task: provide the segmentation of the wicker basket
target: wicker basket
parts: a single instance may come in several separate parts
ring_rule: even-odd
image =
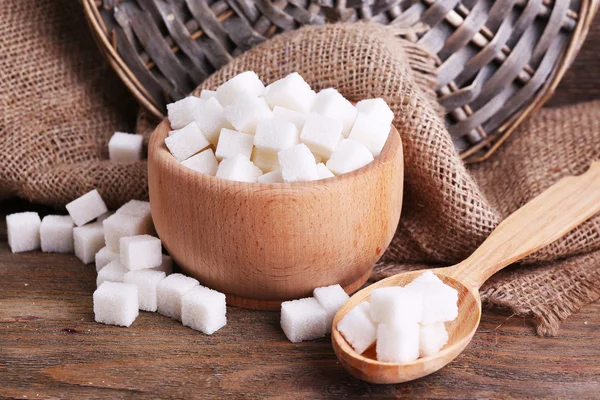
[[[411,25],[422,22],[431,28],[412,39],[439,56],[437,91],[440,103],[446,111],[447,126],[461,155],[469,161],[479,161],[488,157],[508,136],[523,119],[548,99],[577,52],[586,34],[597,5],[596,0],[255,0],[82,0],[87,17],[100,47],[110,63],[141,103],[157,117],[161,117],[167,103],[190,92],[210,74],[225,64],[232,58],[282,31],[296,29],[304,24],[320,24],[339,21],[369,20],[387,24],[402,23]]]

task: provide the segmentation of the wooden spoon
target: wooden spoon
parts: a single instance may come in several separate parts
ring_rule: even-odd
[[[424,271],[415,271],[398,274],[378,282],[356,293],[337,313],[333,322],[332,341],[335,352],[342,365],[355,377],[373,383],[399,383],[417,379],[437,371],[457,357],[470,342],[478,326],[481,315],[481,304],[479,289],[485,281],[498,271],[556,240],[600,211],[600,162],[594,162],[587,172],[582,175],[563,178],[503,221],[470,257],[458,264],[450,267],[434,269],[434,273],[447,284],[459,291],[459,313],[456,320],[445,324],[449,334],[448,343],[439,353],[404,364],[389,363],[377,361],[374,346],[361,355],[356,353],[336,328],[338,323],[354,306],[367,299],[375,288],[406,285]]]

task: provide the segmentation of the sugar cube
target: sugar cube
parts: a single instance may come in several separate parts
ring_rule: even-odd
[[[371,152],[374,157],[378,156],[383,148],[386,142],[390,132],[391,126],[375,117],[362,113],[358,113],[355,121],[348,138],[360,142]]]
[[[226,299],[224,294],[214,290],[201,286],[196,286],[183,295],[181,302],[181,318],[183,325],[210,335],[226,325]]]
[[[335,315],[339,309],[349,298],[349,297],[340,285],[336,284],[331,286],[315,288],[313,291],[313,296],[319,303],[326,312],[327,321],[326,324],[326,332],[331,333],[332,323]]]
[[[306,113],[302,113],[279,106],[275,106],[273,109],[273,114],[274,118],[279,120],[293,123],[296,127],[300,133],[305,123],[306,117]]]
[[[370,297],[370,310],[372,320],[376,323],[394,324],[396,325],[420,322],[423,314],[423,297],[421,292],[407,288],[395,286],[374,289]]]
[[[318,172],[314,157],[308,147],[304,144],[298,144],[290,148],[282,151],[278,153],[278,158],[281,169],[284,182],[309,181],[318,179]]]
[[[125,274],[123,278],[123,283],[134,284],[137,288],[139,310],[154,312],[157,310],[157,289],[158,285],[166,276],[165,272],[148,269],[143,270],[130,271]]]
[[[95,222],[93,223],[78,227],[73,228],[74,250],[76,256],[85,264],[89,264],[95,260],[95,255],[104,245],[104,231],[102,223]]]
[[[296,126],[292,123],[275,119],[269,119],[260,122],[257,126],[254,138],[254,145],[257,149],[275,154],[282,150],[287,149],[299,143],[299,135]]]
[[[277,169],[277,170],[272,171],[265,174],[259,177],[258,178],[258,182],[267,184],[274,183],[284,183],[281,171],[281,169]]]
[[[397,325],[387,324],[379,324],[377,328],[377,333],[376,348],[377,360],[382,362],[397,363],[407,363],[416,360],[419,356],[419,335],[420,331],[418,322],[410,324]]]
[[[259,168],[264,172],[270,172],[279,169],[279,163],[277,153],[274,153],[256,148],[255,146],[252,152],[251,161]]]
[[[369,150],[365,146],[360,143],[350,139],[345,139],[340,142],[325,165],[336,175],[339,175],[353,171],[362,167],[373,161],[373,156]]]
[[[173,156],[180,162],[190,157],[196,153],[202,150],[210,145],[209,141],[205,137],[198,126],[195,122],[191,122],[191,123],[180,129],[174,132],[165,139],[165,144]]]
[[[23,212],[9,215],[6,217],[8,242],[12,252],[15,253],[35,250],[40,248],[40,229],[41,221],[39,215],[34,212]]]
[[[247,71],[237,75],[221,85],[216,91],[218,100],[225,106],[231,104],[242,93],[246,92],[256,97],[264,95],[265,87],[256,73],[252,71]]]
[[[40,227],[41,248],[43,252],[64,253],[73,253],[74,249],[73,232],[74,223],[70,216],[48,215],[42,219]]]
[[[250,160],[253,145],[254,137],[251,135],[233,130],[227,129],[222,129],[215,153],[216,159],[221,160],[227,158],[231,158],[238,155],[241,155]]]
[[[151,217],[150,203],[146,201],[142,201],[133,199],[123,205],[115,212],[121,214],[133,215],[138,216]]]
[[[225,116],[230,123],[234,126],[236,130],[253,135],[259,122],[263,120],[273,118],[272,112],[263,98],[259,98],[248,92],[243,92],[238,94],[231,104],[225,107]]]
[[[112,251],[105,246],[98,251],[95,255],[95,261],[96,271],[99,271],[111,262],[119,259],[119,254]]]
[[[438,322],[433,324],[420,326],[419,343],[419,351],[420,357],[426,357],[438,353],[448,340],[448,333],[443,322]]]
[[[152,270],[165,272],[166,275],[170,275],[172,273],[173,267],[173,261],[171,257],[163,254],[162,256],[162,260],[161,265],[157,267],[151,268]]]
[[[342,125],[342,135],[347,138],[357,114],[356,108],[335,89],[330,88],[320,91],[317,95],[316,99],[311,111],[315,112],[339,121]]]
[[[101,222],[103,221],[115,213],[114,211],[107,211],[107,212],[103,214],[98,217],[97,218],[95,222]]]
[[[198,280],[176,273],[168,276],[159,283],[157,289],[157,311],[161,314],[165,316],[179,320],[181,320],[182,304],[182,297],[190,290],[199,285]]]
[[[358,113],[366,114],[375,118],[379,120],[383,123],[389,125],[393,122],[394,114],[387,104],[383,99],[379,98],[370,99],[362,100],[357,103],[355,107]]]
[[[181,164],[193,170],[201,173],[207,175],[214,176],[218,168],[218,162],[212,149],[207,149],[185,160]]]
[[[120,132],[115,132],[109,141],[108,145],[109,153],[109,160],[117,162],[129,162],[138,161],[142,159],[143,136],[138,134],[132,134]]]
[[[224,128],[234,128],[225,117],[224,108],[216,98],[209,98],[211,99],[203,100],[199,107],[195,109],[194,120],[203,134],[209,141],[212,145],[216,146],[219,139],[220,132]]]
[[[95,321],[100,323],[114,325],[129,327],[135,320],[139,314],[138,307],[138,297],[136,285],[122,283],[106,282],[97,288],[93,295],[93,305]]]
[[[154,233],[154,229],[151,217],[148,212],[139,209],[140,213],[137,215],[119,211],[102,222],[104,229],[104,238],[108,249],[114,252],[119,252],[120,248],[120,244],[119,241],[121,237],[133,236],[147,234],[151,235]]]
[[[272,83],[268,86],[265,94],[265,98],[271,107],[279,106],[300,112],[309,112],[314,103],[316,98],[316,94],[298,73],[294,72],[279,80]]]
[[[244,182],[256,182],[258,177],[262,175],[262,171],[257,167],[247,158],[243,155],[239,154],[231,158],[226,158],[220,163],[216,174],[216,177],[229,180]]]
[[[161,265],[162,261],[162,245],[160,239],[146,234],[139,235],[120,238],[120,262],[130,270],[136,270],[157,267]]]
[[[288,340],[294,343],[320,338],[326,335],[327,326],[327,314],[315,298],[311,297],[297,300],[283,302],[281,305],[281,318],[280,320],[281,326]]]
[[[194,121],[194,112],[197,107],[200,107],[201,99],[193,96],[189,96],[187,97],[167,105],[168,118],[172,129],[174,130],[182,128]]]
[[[342,124],[337,120],[312,112],[307,115],[306,121],[300,135],[300,141],[308,146],[313,153],[327,160],[336,148],[342,137]]]
[[[358,354],[361,354],[365,351],[375,342],[377,335],[377,327],[370,317],[370,306],[369,302],[364,301],[353,308],[338,322],[337,329]]]
[[[216,98],[217,96],[217,92],[212,90],[203,89],[200,93],[200,99],[204,100],[208,100],[210,98]]]
[[[66,205],[66,209],[76,225],[81,226],[106,213],[108,210],[101,196],[98,191],[95,189],[72,201]]]
[[[447,285],[431,271],[426,271],[410,283],[405,288],[417,290],[423,293],[423,307],[422,324],[427,325],[439,322],[445,322],[454,320],[458,315],[458,294],[457,290]]]
[[[111,262],[104,267],[98,272],[96,282],[97,286],[100,286],[104,282],[123,282],[124,275],[130,271],[117,260]]]
[[[336,176],[326,167],[326,165],[322,163],[318,163],[317,166],[317,170],[319,179],[325,179]]]

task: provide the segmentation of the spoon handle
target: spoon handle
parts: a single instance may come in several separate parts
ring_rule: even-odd
[[[553,242],[600,211],[600,162],[595,161],[585,173],[579,176],[572,176],[563,178],[512,214],[502,222],[469,258],[448,270],[448,274],[466,283],[472,288],[478,288],[490,277],[498,271],[516,261]]]

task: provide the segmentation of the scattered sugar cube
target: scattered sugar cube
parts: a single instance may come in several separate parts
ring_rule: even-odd
[[[307,117],[304,126],[300,135],[301,142],[307,145],[314,154],[323,158],[328,159],[336,148],[342,137],[342,124],[337,120],[312,112]]]
[[[419,351],[420,357],[426,357],[438,353],[448,340],[448,333],[443,322],[439,322],[433,324],[420,326],[419,343]]]
[[[93,305],[95,321],[100,323],[114,325],[129,327],[135,320],[139,314],[138,307],[138,295],[136,286],[130,284],[109,282],[105,282],[97,288],[93,295]]]
[[[151,268],[152,270],[165,272],[166,275],[170,275],[172,273],[173,269],[173,261],[171,257],[163,254],[162,256],[162,260],[161,265],[157,267]]]
[[[101,222],[103,221],[115,213],[114,211],[107,211],[107,212],[103,214],[98,217],[97,216],[96,222]]]
[[[102,223],[95,222],[87,225],[73,228],[74,250],[75,254],[85,265],[95,261],[95,255],[104,245],[104,231]]]
[[[115,132],[109,141],[108,145],[109,153],[109,160],[117,162],[129,162],[138,161],[142,159],[143,136],[142,135],[119,132]]]
[[[203,134],[209,141],[212,145],[216,146],[219,139],[220,132],[224,128],[234,128],[225,117],[224,108],[215,97],[205,100],[203,100],[199,107],[195,109],[194,119],[197,125]]]
[[[391,126],[375,117],[362,113],[358,113],[355,121],[348,138],[361,143],[371,152],[374,157],[378,156],[383,148],[386,142],[390,132]]]
[[[217,96],[217,92],[212,90],[203,89],[200,93],[200,99],[205,100],[207,100],[211,98],[216,98]]]
[[[343,335],[345,339],[353,348],[358,354],[362,354],[375,342],[377,335],[377,327],[370,317],[370,306],[369,302],[364,301],[351,309],[339,322],[337,326],[338,331]]]
[[[458,294],[457,290],[447,285],[431,271],[426,271],[410,283],[405,288],[417,290],[423,293],[423,307],[422,324],[429,325],[438,322],[445,322],[454,320],[458,315]]]
[[[227,158],[232,158],[238,155],[242,155],[249,160],[251,156],[254,138],[252,135],[228,129],[223,129],[221,132],[215,153],[216,159],[221,160]]]
[[[207,149],[185,160],[181,164],[193,170],[201,173],[207,175],[214,176],[218,168],[218,162],[212,149]]]
[[[417,323],[421,321],[423,310],[423,296],[421,292],[407,288],[395,286],[380,288],[373,290],[370,296],[370,305],[371,319],[376,323],[392,324],[399,325]]]
[[[282,175],[281,170],[282,169],[279,169],[272,171],[265,174],[259,177],[258,178],[258,182],[267,184],[272,183],[284,183]]]
[[[201,286],[196,286],[183,295],[181,302],[181,318],[183,325],[210,335],[226,325],[226,299],[224,294],[214,290]]]
[[[216,175],[216,177],[233,181],[248,182],[256,182],[258,177],[262,175],[262,171],[257,167],[247,158],[243,155],[239,154],[231,158],[224,159],[219,165]]]
[[[341,141],[336,148],[327,162],[326,165],[335,175],[339,175],[353,171],[362,167],[373,161],[373,156],[369,150],[365,146],[360,143],[350,139],[346,139]]]
[[[265,98],[271,107],[279,106],[300,112],[309,112],[314,103],[316,98],[316,94],[298,73],[294,72],[281,79],[270,84],[267,89],[265,94]]]
[[[154,312],[157,310],[157,286],[166,276],[165,272],[146,269],[144,270],[130,271],[125,274],[123,278],[124,283],[133,284],[137,287],[139,310]]]
[[[76,225],[81,226],[106,213],[108,210],[101,196],[98,191],[95,189],[72,201],[66,205],[66,209]]]
[[[95,255],[95,261],[96,271],[99,271],[111,262],[119,259],[119,254],[112,251],[105,246],[98,251]]]
[[[259,168],[264,172],[270,172],[279,169],[279,163],[277,153],[273,153],[268,151],[261,150],[255,147],[252,152],[251,161]]]
[[[200,107],[201,99],[193,96],[189,96],[187,97],[167,105],[168,118],[172,129],[175,130],[182,128],[194,121],[194,112],[197,107]]]
[[[117,260],[111,262],[104,267],[98,272],[97,276],[96,283],[98,287],[105,282],[123,282],[124,275],[130,271]]]
[[[8,242],[12,252],[15,253],[35,250],[40,248],[40,229],[41,221],[39,215],[35,212],[23,212],[9,215],[6,217]]]
[[[317,170],[319,179],[325,179],[330,178],[335,176],[326,166],[326,165],[322,163],[318,163],[317,166]]]
[[[254,138],[254,145],[257,149],[275,154],[282,150],[287,149],[299,143],[299,135],[296,126],[292,123],[275,119],[269,119],[260,122],[257,126]]]
[[[331,333],[332,323],[335,315],[339,309],[349,298],[349,297],[340,285],[336,284],[331,286],[315,288],[313,291],[313,296],[319,303],[326,312],[326,316],[327,320],[326,325],[326,332]]]
[[[263,96],[265,91],[265,87],[256,73],[252,71],[247,71],[237,75],[221,85],[216,91],[218,100],[225,106],[229,105],[237,99],[241,93],[248,93],[254,96],[254,97]]]
[[[120,245],[119,241],[121,237],[141,235],[147,234],[152,235],[154,232],[151,216],[148,212],[140,209],[138,215],[118,211],[113,215],[102,222],[104,229],[104,238],[108,249],[114,252],[120,252]]]
[[[320,91],[317,95],[316,100],[311,110],[312,111],[339,121],[342,125],[342,133],[344,137],[348,137],[357,114],[356,108],[335,89],[330,88]]]
[[[182,304],[182,297],[193,288],[199,285],[198,280],[176,273],[168,276],[159,283],[157,289],[157,311],[163,315],[174,319],[181,320]]]
[[[299,133],[301,132],[305,122],[306,118],[306,114],[302,113],[279,106],[275,106],[273,109],[274,118],[279,120],[293,123],[296,127]]]
[[[281,326],[288,340],[294,343],[320,338],[325,336],[327,328],[327,313],[321,306],[316,299],[311,297],[297,300],[283,302],[281,305]]]
[[[379,324],[377,328],[376,351],[378,361],[394,363],[407,363],[416,360],[419,356],[419,337],[420,329],[418,323],[414,323],[397,326],[390,324]]]
[[[130,201],[121,206],[115,213],[124,214],[139,216],[151,217],[151,212],[150,203],[146,201],[134,200],[130,200]]]
[[[390,125],[392,124],[394,118],[394,114],[387,104],[383,99],[379,98],[370,99],[362,100],[357,103],[355,107],[358,113],[362,113],[373,117],[385,124]]]
[[[40,227],[41,248],[43,252],[64,253],[74,253],[73,227],[74,225],[72,218],[70,216],[48,215],[42,219]]]
[[[282,151],[278,153],[278,158],[281,169],[284,182],[309,181],[318,179],[318,170],[313,156],[308,147],[304,144],[298,144],[290,148]]]
[[[236,96],[235,100],[231,104],[226,107],[224,112],[227,119],[238,131],[253,134],[254,133],[259,122],[268,119],[273,118],[273,114],[269,107],[263,98],[259,98],[248,92],[242,92]]]
[[[211,144],[209,142],[205,137],[198,126],[195,122],[191,122],[191,123],[169,135],[165,140],[165,144],[173,156],[180,162],[188,158],[207,147]]]
[[[146,234],[139,235],[120,238],[120,262],[130,270],[135,270],[151,268],[160,266],[162,262],[162,245],[160,239]]]

